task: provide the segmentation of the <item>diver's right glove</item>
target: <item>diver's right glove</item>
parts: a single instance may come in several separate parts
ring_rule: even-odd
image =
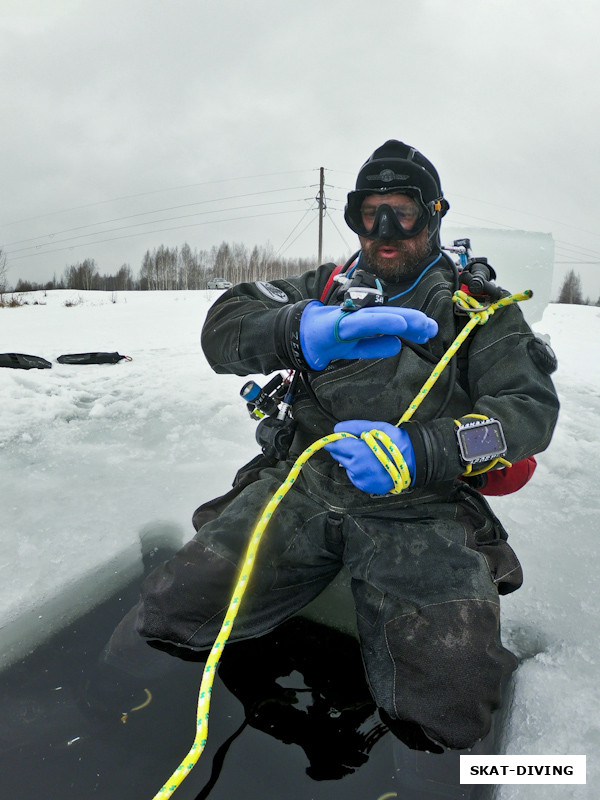
[[[315,370],[324,370],[333,359],[354,359],[358,358],[373,359],[396,355],[401,348],[400,336],[421,345],[437,334],[438,328],[436,321],[416,309],[391,306],[367,307],[351,312],[345,312],[337,306],[326,306],[318,301],[312,301],[305,306],[300,317],[299,340],[302,356],[309,368]]]

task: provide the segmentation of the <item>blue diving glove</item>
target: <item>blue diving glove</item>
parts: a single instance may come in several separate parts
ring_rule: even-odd
[[[326,306],[318,301],[312,301],[304,308],[300,320],[299,337],[303,356],[310,369],[324,370],[333,359],[354,359],[358,358],[373,359],[396,355],[401,349],[400,335],[420,345],[437,334],[438,324],[419,310],[392,306],[368,307],[351,312],[344,312],[339,306]]]
[[[325,448],[339,464],[345,468],[349,478],[356,487],[367,493],[380,495],[387,494],[395,485],[390,475],[375,455],[367,443],[361,439],[348,437],[326,445]],[[414,451],[409,437],[405,430],[385,422],[377,422],[366,420],[349,420],[337,423],[334,429],[335,433],[346,432],[358,437],[365,431],[380,430],[388,436],[400,451],[406,462],[413,482],[416,468]],[[378,445],[385,449],[382,443],[378,441]]]

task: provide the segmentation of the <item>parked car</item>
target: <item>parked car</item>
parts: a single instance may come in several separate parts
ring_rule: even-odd
[[[216,278],[209,280],[207,285],[209,289],[215,289],[222,290],[232,288],[232,283],[228,281],[223,278]]]

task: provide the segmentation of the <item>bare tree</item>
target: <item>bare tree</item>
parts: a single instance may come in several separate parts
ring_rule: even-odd
[[[6,292],[8,287],[7,282],[7,258],[5,253],[0,247],[0,295],[4,292]]]
[[[133,274],[130,265],[125,263],[120,268],[116,276],[117,289],[121,291],[129,291],[133,289],[134,283]]]
[[[67,288],[86,290],[90,290],[99,288],[99,281],[100,279],[95,260],[93,259],[85,259],[84,261],[67,267],[64,276],[64,281]]]
[[[585,304],[582,294],[581,281],[580,276],[572,269],[566,276],[559,293],[557,303],[562,304]]]
[[[153,290],[157,288],[157,284],[155,270],[155,266],[153,258],[149,250],[144,255],[140,271],[140,284],[143,289]]]

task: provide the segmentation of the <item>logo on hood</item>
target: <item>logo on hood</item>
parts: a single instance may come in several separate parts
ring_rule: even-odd
[[[407,175],[395,173],[392,169],[382,169],[379,174],[375,175],[370,175],[366,176],[368,181],[380,181],[385,183],[389,183],[394,180],[398,180],[405,181],[410,177]]]

